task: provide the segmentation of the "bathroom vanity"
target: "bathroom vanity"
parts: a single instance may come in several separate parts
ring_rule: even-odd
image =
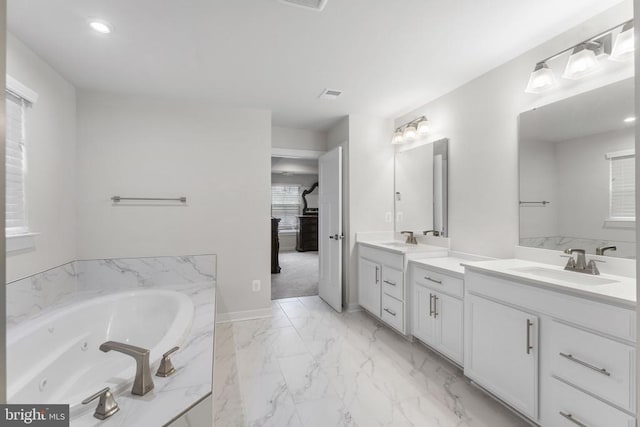
[[[358,282],[359,302],[360,306],[399,332],[405,335],[409,333],[408,305],[409,297],[405,278],[406,267],[410,259],[447,256],[447,248],[421,244],[409,244],[398,241],[360,241],[358,247]]]
[[[572,421],[577,425],[617,427],[635,426],[635,339],[635,279],[610,275],[591,276],[586,274],[564,271],[562,267],[517,259],[489,261],[465,264],[465,334],[464,373],[473,381],[535,422],[545,426],[570,425]]]

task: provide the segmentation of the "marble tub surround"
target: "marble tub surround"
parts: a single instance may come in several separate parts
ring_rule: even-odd
[[[518,282],[588,299],[595,301],[607,303],[627,308],[635,309],[636,303],[636,283],[635,278],[608,274],[593,276],[584,273],[570,272],[565,271],[563,266],[559,266],[519,259],[502,259],[490,261],[467,262],[463,264],[467,271],[477,271],[508,279],[516,279]],[[544,277],[526,271],[535,268],[558,271],[562,273],[571,274],[572,280],[568,281],[558,278]],[[589,284],[588,280],[593,278],[610,279],[613,283],[597,284]],[[585,283],[580,283],[581,279]]]
[[[185,410],[211,393],[213,372],[213,350],[215,319],[215,298],[216,258],[213,254],[192,256],[76,261],[46,272],[8,284],[7,291],[7,306],[12,308],[8,330],[43,315],[99,296],[135,290],[157,289],[180,292],[190,298],[195,310],[192,324],[183,341],[180,350],[172,356],[172,360],[177,372],[168,378],[153,377],[155,388],[144,396],[133,396],[127,391],[115,396],[121,410],[106,421],[95,420],[93,413],[97,401],[86,405],[86,409],[72,417],[71,426],[102,426],[163,425],[168,423]],[[155,362],[151,368],[154,373],[159,362]],[[9,375],[12,369],[8,365]]]
[[[579,238],[563,236],[547,236],[545,237],[520,237],[520,245],[542,249],[547,249],[561,251],[567,248],[584,248],[589,253],[595,253],[596,248],[600,247],[613,246],[617,247],[616,251],[607,251],[607,257],[636,259],[636,243],[632,242]]]
[[[469,383],[459,369],[418,343],[411,343],[363,312],[336,313],[318,297],[303,297],[273,301],[273,316],[268,319],[241,321],[217,325],[214,393],[214,425],[227,427],[266,426],[288,427],[371,426],[515,427],[529,425]]]

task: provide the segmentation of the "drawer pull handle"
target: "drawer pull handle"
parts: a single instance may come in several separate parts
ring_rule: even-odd
[[[526,321],[527,332],[526,330],[526,353],[529,354],[533,348],[531,344],[531,327],[533,326],[533,322],[531,322],[528,318]]]
[[[611,373],[609,372],[604,368],[599,368],[595,366],[576,358],[571,354],[567,354],[560,352],[559,355],[573,362],[577,363],[594,371],[607,376],[611,376]]]
[[[384,312],[385,311],[393,316],[396,316],[396,313],[392,311],[387,308],[384,308]]]
[[[428,276],[425,276],[424,278],[429,281],[439,284],[442,284],[442,281],[434,279]]]
[[[580,427],[588,427],[587,425],[575,419],[571,413],[566,413],[562,411],[560,411],[559,414],[563,417]]]
[[[392,286],[396,286],[396,283],[388,281],[389,280],[384,280],[383,282]]]

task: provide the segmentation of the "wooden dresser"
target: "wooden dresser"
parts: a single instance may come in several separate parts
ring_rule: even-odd
[[[299,229],[296,238],[296,250],[300,252],[311,251],[318,251],[318,215],[303,215],[298,217],[299,223]]]
[[[278,218],[271,218],[272,237],[271,246],[271,273],[273,274],[280,273],[281,269],[279,265],[279,242],[278,227],[281,220]]]

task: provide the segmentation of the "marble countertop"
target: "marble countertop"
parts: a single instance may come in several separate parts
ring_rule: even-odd
[[[633,309],[636,305],[636,279],[608,274],[603,274],[596,276],[589,276],[585,274],[585,281],[592,277],[614,280],[614,283],[604,284],[582,284],[574,283],[557,278],[543,277],[539,275],[520,270],[530,268],[539,268],[564,272],[563,267],[554,265],[517,259],[504,259],[502,260],[495,260],[475,262],[465,261],[462,265],[470,271],[474,271],[491,274],[495,276],[518,281],[518,282],[554,291]],[[579,279],[584,273],[566,272],[574,275]]]
[[[405,254],[430,253],[436,254],[441,253],[443,257],[446,256],[448,249],[444,247],[432,245],[420,244],[415,245],[413,244],[406,244],[401,241],[384,240],[380,241],[374,240],[362,240],[357,243],[377,249],[382,249],[391,252],[404,255]]]
[[[448,257],[444,257],[420,259],[414,259],[409,261],[409,262],[419,266],[423,266],[436,271],[455,277],[464,278],[465,270],[461,263],[471,262],[469,261],[471,260],[457,257],[450,256]]]
[[[93,412],[98,400],[87,405],[87,410],[71,419],[71,427],[103,427],[160,426],[166,425],[186,410],[212,392],[214,328],[215,324],[215,289],[209,282],[158,286],[157,289],[174,290],[188,295],[194,303],[195,313],[191,329],[182,348],[171,357],[177,372],[170,377],[164,378],[153,376],[155,388],[144,396],[135,396],[127,392],[115,396],[120,409],[116,414],[103,421],[93,418]],[[153,373],[157,369],[157,361],[151,368]]]

